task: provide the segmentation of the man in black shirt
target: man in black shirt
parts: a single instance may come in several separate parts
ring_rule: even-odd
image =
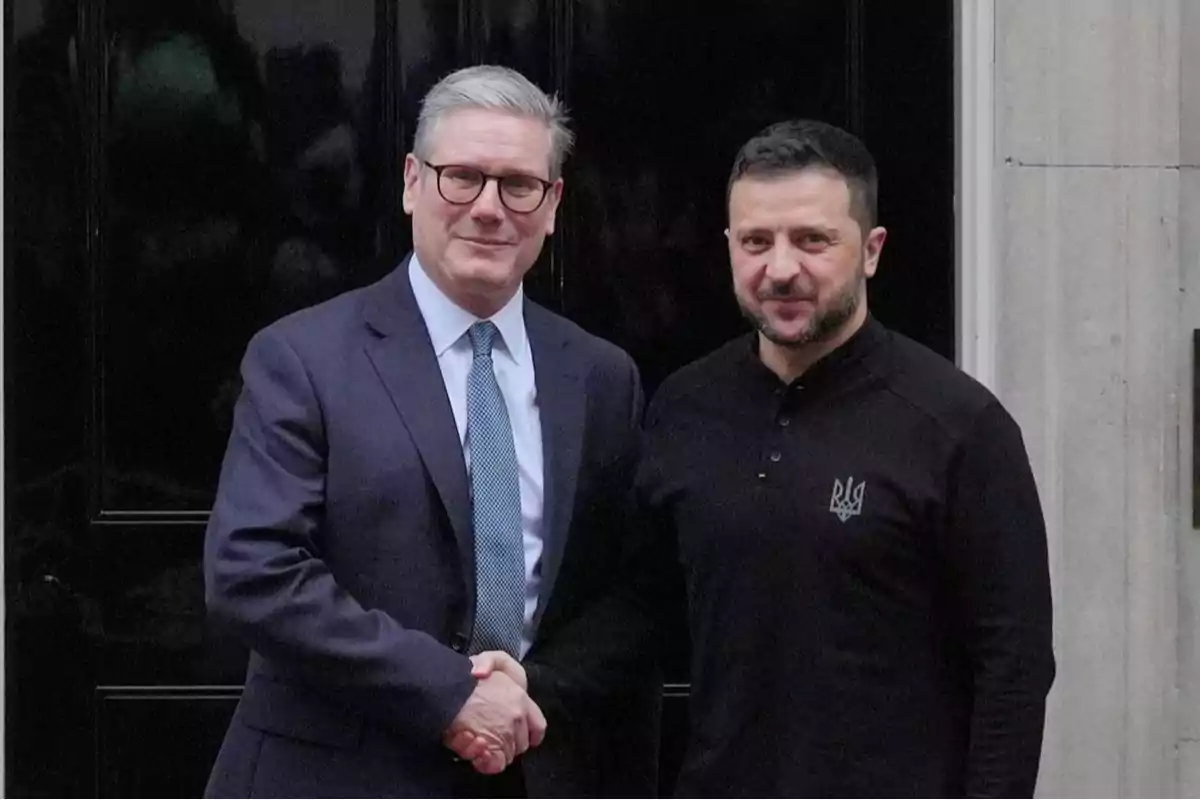
[[[1032,796],[1038,770],[1046,697],[1054,676],[1046,535],[1037,492],[1018,426],[989,391],[933,352],[883,327],[866,309],[866,281],[876,270],[887,231],[876,224],[877,179],[873,159],[856,137],[823,123],[800,121],[773,125],[748,142],[736,158],[728,189],[728,240],[736,299],[756,330],[677,372],[658,390],[649,412],[638,496],[678,550],[692,640],[691,734],[677,789],[680,796]]]

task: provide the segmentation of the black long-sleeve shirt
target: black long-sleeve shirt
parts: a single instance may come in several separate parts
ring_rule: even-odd
[[[692,644],[690,738],[677,790],[681,796],[1032,796],[1037,775],[1046,697],[1054,676],[1047,546],[1039,500],[1019,429],[993,395],[946,360],[870,319],[848,342],[787,386],[760,362],[753,336],[743,337],[676,373],[658,390],[649,412],[638,494],[665,534],[674,537],[686,591]]]

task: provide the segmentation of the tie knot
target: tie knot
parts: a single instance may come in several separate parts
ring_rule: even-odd
[[[493,349],[494,342],[499,333],[497,327],[490,321],[480,321],[471,326],[468,333],[473,349],[474,358],[490,357]]]

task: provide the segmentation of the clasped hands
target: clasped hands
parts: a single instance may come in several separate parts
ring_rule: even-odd
[[[517,756],[542,742],[546,728],[546,720],[538,706],[528,696],[526,671],[516,659],[504,652],[490,651],[472,657],[472,675],[479,681],[474,691],[443,736],[443,743],[482,774],[495,775],[508,767]]]

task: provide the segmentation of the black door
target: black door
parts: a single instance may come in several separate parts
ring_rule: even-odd
[[[376,279],[406,251],[410,239],[396,189],[418,99],[447,69],[484,61],[513,65],[569,102],[579,136],[559,232],[528,282],[531,295],[634,353],[650,392],[666,373],[740,332],[722,236],[724,179],[737,146],[765,124],[789,116],[815,116],[862,134],[881,165],[881,216],[891,235],[870,298],[879,318],[949,356],[953,346],[953,213],[952,2],[747,0],[704,7],[687,0],[6,0],[5,375],[6,794],[29,796],[197,796],[240,689],[246,653],[205,627],[199,547],[236,394],[238,360],[251,332],[285,313]],[[678,758],[687,697],[681,636],[666,710],[664,782],[669,783]]]

